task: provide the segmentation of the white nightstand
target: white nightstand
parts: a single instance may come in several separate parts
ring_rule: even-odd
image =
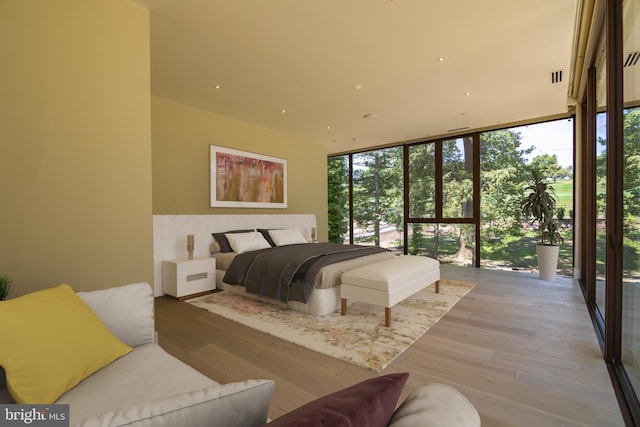
[[[177,298],[183,298],[210,292],[216,289],[216,262],[214,258],[207,258],[181,259],[169,260],[163,261],[163,274],[162,278],[163,286],[163,292]]]

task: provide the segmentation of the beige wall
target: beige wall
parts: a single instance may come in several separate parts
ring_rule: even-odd
[[[13,277],[17,295],[66,282],[77,290],[97,289],[137,281],[153,281],[152,234],[149,46],[149,12],[126,0],[67,0],[45,1],[1,0],[0,5],[0,204],[0,273]]]
[[[327,176],[326,171],[327,153],[325,147],[284,134],[220,116],[160,98],[153,97],[151,101],[152,118],[153,214],[253,214],[314,213],[317,219],[319,240],[327,240]],[[287,159],[288,167],[288,209],[263,209],[209,208],[209,148],[211,144]]]

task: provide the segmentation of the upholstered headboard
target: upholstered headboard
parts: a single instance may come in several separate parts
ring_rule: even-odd
[[[162,261],[167,259],[187,258],[187,248],[186,235],[194,234],[194,257],[201,257],[210,256],[209,245],[213,240],[212,233],[243,229],[264,228],[296,228],[311,242],[311,229],[316,227],[316,218],[314,214],[281,214],[265,215],[248,214],[244,215],[153,215],[154,255],[154,296],[162,296]]]

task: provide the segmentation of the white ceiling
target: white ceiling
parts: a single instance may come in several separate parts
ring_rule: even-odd
[[[302,139],[327,145],[328,154],[460,132],[460,128],[476,129],[566,113],[577,0],[331,0],[136,0],[150,10],[151,40],[151,94],[250,123],[296,135]],[[551,72],[563,70],[563,82],[551,84]]]

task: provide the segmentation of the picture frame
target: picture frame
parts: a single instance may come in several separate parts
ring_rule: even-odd
[[[287,160],[275,157],[213,145],[210,145],[210,207],[266,208],[287,208]]]

